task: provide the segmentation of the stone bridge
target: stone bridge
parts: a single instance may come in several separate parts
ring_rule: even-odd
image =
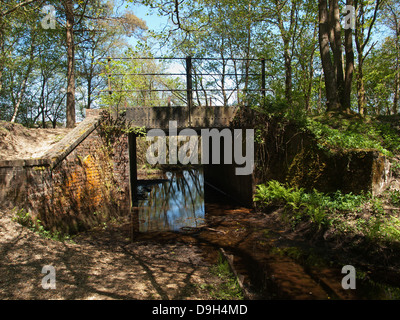
[[[146,131],[154,129],[159,129],[163,130],[166,136],[169,135],[170,121],[176,121],[178,136],[181,129],[192,129],[197,132],[203,129],[216,129],[221,130],[227,128],[232,128],[232,122],[240,107],[197,107],[139,107],[129,108],[121,110],[125,115],[126,120],[131,122],[132,125],[138,127],[144,127]],[[253,182],[252,175],[239,176],[235,174],[235,170],[236,166],[234,161],[230,164],[224,164],[223,156],[226,155],[226,150],[230,150],[233,156],[234,146],[226,148],[224,138],[217,142],[221,157],[220,163],[203,164],[204,172],[204,177],[207,182],[233,196],[243,204],[251,206],[252,202]],[[132,203],[137,199],[137,152],[136,137],[134,133],[128,134],[130,179]],[[210,158],[212,151],[212,141],[209,147]]]

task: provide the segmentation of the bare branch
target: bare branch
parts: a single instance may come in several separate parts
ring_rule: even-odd
[[[365,41],[362,46],[362,49],[363,51],[368,42],[370,38],[371,34],[372,28],[377,18],[377,14],[381,3],[381,0],[377,0],[376,3],[374,11],[373,19],[372,20],[369,27],[367,37]]]
[[[0,13],[1,16],[5,16],[10,14],[19,9],[37,1],[39,0],[27,0],[22,2],[21,2],[14,6],[14,7],[3,13]]]

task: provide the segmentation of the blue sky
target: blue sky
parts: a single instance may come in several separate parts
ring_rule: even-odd
[[[150,30],[160,30],[166,25],[167,21],[166,17],[159,17],[156,12],[151,10],[145,6],[143,5],[135,4],[131,7],[135,15],[145,21],[146,21],[147,25]]]
[[[157,10],[152,10],[147,7],[143,5],[134,4],[129,5],[129,9],[132,10],[135,15],[145,21],[150,32],[151,31],[161,32],[165,28],[168,23],[168,17],[161,17],[157,14]],[[163,56],[163,53],[157,53],[157,48],[158,50],[157,44],[153,42],[153,47],[155,46],[153,54],[157,56]],[[138,40],[138,39],[133,37],[130,40],[130,42],[134,47]]]

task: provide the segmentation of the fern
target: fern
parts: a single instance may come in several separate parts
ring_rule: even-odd
[[[255,194],[254,201],[262,206],[266,206],[277,205],[283,207],[286,214],[290,214],[290,220],[294,226],[299,222],[306,219],[314,223],[319,228],[324,225],[331,224],[329,220],[329,216],[337,212],[350,211],[358,211],[366,201],[370,198],[370,194],[364,195],[343,194],[339,191],[333,194],[329,195],[317,191],[307,192],[302,188],[297,188],[289,187],[274,180],[272,180],[264,184],[257,186],[257,190]]]

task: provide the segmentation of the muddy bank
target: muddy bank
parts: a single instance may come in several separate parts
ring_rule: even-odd
[[[267,213],[262,213],[266,218],[266,237],[270,239],[267,246],[269,252],[284,259],[288,259],[302,268],[305,274],[321,285],[329,299],[393,300],[400,299],[400,259],[399,250],[396,246],[388,247],[375,245],[365,239],[350,235],[346,236],[334,234],[320,230],[316,230],[312,223],[303,223],[294,230],[281,221],[282,213],[280,208]],[[344,276],[341,269],[347,265],[355,266],[356,272],[356,290],[343,290],[341,283]]]

